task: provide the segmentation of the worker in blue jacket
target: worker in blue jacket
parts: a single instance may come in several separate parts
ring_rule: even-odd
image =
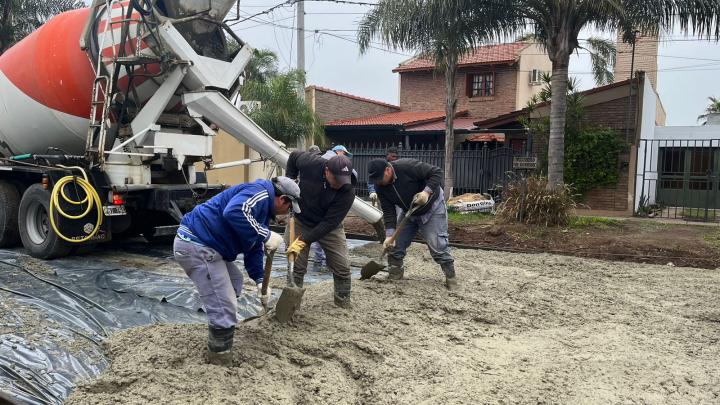
[[[260,180],[231,187],[195,208],[182,219],[174,243],[174,257],[196,286],[208,317],[209,330],[208,347],[208,361],[214,364],[230,364],[232,359],[231,351],[237,318],[237,297],[242,293],[243,275],[234,263],[239,254],[243,254],[244,266],[249,276],[255,281],[259,296],[263,275],[263,254],[276,251],[283,242],[282,236],[269,230],[269,221],[276,215],[284,215],[292,208],[296,213],[300,212],[298,201],[300,197],[300,187],[292,180],[286,177],[277,177],[270,180]]]

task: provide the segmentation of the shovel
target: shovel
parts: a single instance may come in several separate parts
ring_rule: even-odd
[[[379,261],[371,261],[364,265],[361,269],[361,275],[360,279],[365,280],[370,278],[378,273],[387,266],[383,263],[383,259],[389,249],[384,248],[381,254]],[[414,206],[409,210],[408,210],[395,230],[393,234],[390,238],[391,243],[395,241],[401,231],[407,223],[410,217],[419,207]]]
[[[275,307],[275,318],[282,323],[286,323],[291,320],[295,312],[300,306],[305,290],[295,285],[293,276],[295,256],[291,254],[288,258],[288,264],[287,285],[283,290],[279,298]],[[289,221],[289,240],[291,244],[295,239],[295,220],[291,213]]]

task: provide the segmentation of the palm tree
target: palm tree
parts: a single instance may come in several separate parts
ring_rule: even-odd
[[[552,188],[562,186],[564,182],[563,170],[564,164],[564,132],[566,115],[569,59],[572,53],[580,47],[579,33],[586,28],[592,28],[607,32],[619,30],[626,42],[634,41],[636,32],[655,35],[662,30],[670,30],[677,25],[686,33],[690,32],[708,38],[720,39],[720,1],[670,0],[474,0],[473,5],[476,11],[491,9],[500,4],[507,8],[505,16],[511,15],[504,22],[505,26],[520,33],[531,32],[546,49],[552,64],[550,130],[548,166],[548,186]]]
[[[530,33],[545,47],[552,64],[552,91],[548,173],[548,186],[552,188],[563,186],[564,132],[567,103],[568,70],[570,57],[580,46],[579,34],[585,27],[603,31],[621,31],[626,42],[634,41],[636,32],[652,35],[678,26],[685,32],[708,38],[720,39],[720,1],[714,0],[380,0],[377,6],[364,17],[359,34],[361,46],[377,35],[384,43],[402,48],[425,51],[440,50],[432,53],[438,61],[446,48],[457,53],[445,52],[448,68],[470,44],[493,37],[500,40],[507,38],[509,33],[522,35]],[[445,38],[463,46],[456,48],[445,46],[431,47],[433,43],[443,44]],[[468,28],[475,32],[465,32]]]
[[[273,138],[289,144],[295,144],[301,139],[306,139],[312,144],[325,145],[324,130],[321,121],[305,102],[298,96],[298,89],[304,88],[305,77],[302,72],[295,70],[287,72],[278,72],[276,55],[268,50],[256,50],[253,58],[246,68],[244,74],[246,79],[240,93],[242,99],[261,102],[261,107],[250,113],[250,117]]]
[[[83,1],[71,0],[0,0],[0,55],[14,44],[19,41],[46,22],[51,17],[65,11],[78,8],[85,7]]]
[[[460,58],[474,48],[476,44],[488,40],[497,34],[505,32],[501,22],[511,17],[504,14],[502,4],[493,5],[492,10],[472,7],[473,0],[382,0],[363,17],[359,27],[358,38],[362,54],[370,48],[374,38],[378,38],[385,44],[396,49],[418,52],[420,57],[433,58],[438,69],[444,71],[446,87],[445,174],[445,199],[451,198],[453,185],[454,121],[457,108],[456,82],[457,66]],[[498,17],[488,20],[489,16]]]
[[[706,109],[704,114],[700,115],[698,118],[699,121],[703,121],[703,125],[707,124],[708,117],[713,114],[720,114],[720,98],[712,97],[708,97],[710,102]]]

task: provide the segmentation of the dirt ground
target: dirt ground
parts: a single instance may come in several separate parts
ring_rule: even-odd
[[[458,246],[475,247],[513,252],[538,253],[549,253],[607,260],[643,263],[668,264],[712,269],[720,267],[720,225],[701,226],[684,223],[666,223],[649,219],[611,219],[588,217],[578,217],[570,226],[551,228],[518,224],[506,225],[495,225],[491,216],[460,216],[450,217],[449,226],[450,241]],[[375,234],[370,226],[360,219],[348,217],[344,225],[348,233],[367,235]]]
[[[238,326],[233,368],[204,365],[203,354],[207,331],[203,326],[166,325],[126,330],[110,339],[105,349],[113,363],[99,379],[81,383],[67,404],[224,403],[374,404],[415,403],[479,404],[484,403],[640,403],[667,404],[720,402],[720,273],[714,270],[600,261],[544,254],[531,255],[475,250],[455,250],[461,290],[450,293],[441,287],[442,275],[422,245],[412,246],[405,281],[386,282],[382,274],[367,282],[353,281],[353,310],[342,310],[332,305],[331,282],[309,286],[301,309],[292,325],[281,325],[267,318],[253,321]]]

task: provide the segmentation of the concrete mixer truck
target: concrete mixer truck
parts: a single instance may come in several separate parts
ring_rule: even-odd
[[[212,141],[217,126],[283,168],[289,152],[232,104],[242,84],[242,72],[252,56],[252,49],[231,31],[225,19],[233,8],[241,7],[232,0],[95,0],[90,7],[60,14],[0,56],[0,248],[22,244],[34,258],[55,258],[71,253],[75,246],[104,242],[119,234],[141,234],[149,238],[173,234],[182,216],[201,201],[221,191],[224,186],[209,184],[196,171],[196,164],[209,169],[245,164],[249,161],[213,162]],[[356,199],[353,210],[378,228],[382,214],[362,200]],[[240,46],[231,53],[228,43],[234,40]]]

